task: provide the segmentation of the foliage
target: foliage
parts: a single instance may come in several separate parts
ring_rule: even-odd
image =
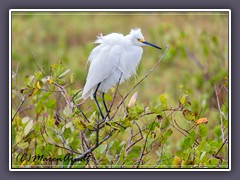
[[[155,26],[149,29],[149,37],[152,41],[162,35],[171,46],[160,66],[161,72],[156,69],[134,89],[129,89],[130,83],[114,87],[105,97],[109,112],[105,112],[106,118],[102,120],[94,102],[89,100],[84,102],[81,98],[81,91],[78,84],[83,84],[87,69],[77,67],[74,57],[78,52],[85,62],[93,45],[88,44],[90,35],[98,33],[89,33],[87,26],[94,26],[84,19],[85,25],[80,26],[76,23],[78,19],[73,18],[72,24],[63,31],[59,29],[61,35],[57,38],[55,32],[48,16],[41,16],[41,21],[36,21],[36,15],[26,17],[18,16],[13,17],[13,40],[12,99],[12,163],[14,168],[144,168],[228,168],[228,124],[228,92],[227,47],[224,43],[226,34],[223,27],[220,32],[215,31],[222,23],[226,22],[225,17],[214,17],[203,20],[197,16],[195,20],[204,26],[196,32],[193,30],[196,24],[179,26],[178,31],[172,31],[180,22],[184,23],[178,16],[176,21],[167,16],[162,16],[163,23],[159,26]],[[33,45],[45,41],[46,49],[38,49],[42,54],[45,50],[47,59],[41,64],[35,56],[25,50],[32,46],[29,39],[23,40],[22,47],[17,47],[18,33],[22,33],[22,27],[17,23],[22,22],[26,26],[33,25],[24,36],[33,38]],[[155,62],[143,61],[139,68],[139,74],[144,77]],[[126,26],[130,26],[129,17],[135,22],[147,27],[139,17],[129,16],[121,18],[120,22],[126,22]],[[36,22],[41,23],[49,33],[46,37],[45,30],[39,32],[39,40],[33,30],[39,26],[33,26]],[[146,49],[143,59],[158,59],[159,54]],[[79,27],[80,33],[85,33],[84,39],[73,38],[79,35],[72,29]],[[100,33],[101,24],[95,23],[93,30]],[[206,27],[214,21],[216,25],[211,32]],[[62,49],[62,53],[56,51],[49,55],[47,49],[58,49]],[[66,23],[66,19],[59,19],[54,22],[58,24]],[[199,34],[195,39],[198,43],[191,42],[195,33]],[[58,53],[61,54],[61,61],[55,60]],[[194,21],[190,17],[185,17],[189,23]],[[153,16],[152,21],[158,22],[158,17]],[[53,45],[49,48],[56,40],[58,48]],[[22,63],[28,63],[28,67],[23,67]],[[113,23],[109,16],[106,21]],[[112,29],[106,25],[106,31]],[[78,42],[82,48],[77,47]],[[73,49],[68,49],[67,44]],[[104,110],[103,104],[101,103],[102,110]],[[95,17],[91,20],[96,22]],[[66,34],[71,34],[71,38]],[[207,62],[211,60],[212,64]]]

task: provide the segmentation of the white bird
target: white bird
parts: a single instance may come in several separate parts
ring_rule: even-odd
[[[100,34],[95,42],[99,45],[93,49],[89,57],[88,62],[90,62],[90,65],[87,77],[87,80],[83,90],[82,98],[86,100],[89,96],[92,100],[94,98],[100,111],[102,118],[104,118],[103,114],[97,101],[96,94],[98,90],[102,92],[103,102],[107,112],[107,108],[104,99],[104,95],[108,90],[119,82],[120,84],[131,77],[131,76],[136,74],[136,71],[142,56],[143,50],[141,46],[149,45],[159,49],[161,48],[144,40],[142,33],[140,28],[132,29],[129,34],[125,36],[119,33],[112,33],[105,36]]]

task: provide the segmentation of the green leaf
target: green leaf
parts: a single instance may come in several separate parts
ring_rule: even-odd
[[[131,126],[131,123],[129,119],[127,118],[123,119],[125,120],[121,120],[121,122],[124,127],[128,127]]]
[[[161,121],[161,125],[160,128],[162,129],[166,129],[169,125],[170,124],[169,119],[163,119],[165,120]]]
[[[170,128],[166,131],[165,131],[163,136],[167,138],[171,136],[173,132],[171,128]]]
[[[124,162],[126,153],[126,152],[125,148],[126,150],[125,146],[122,146],[120,157],[120,161],[123,162]]]
[[[218,151],[218,147],[219,143],[216,141],[211,141],[209,144],[211,148],[212,153],[217,152]]]
[[[167,102],[167,99],[165,94],[161,94],[159,98],[160,98],[160,102],[164,104]]]
[[[94,128],[93,124],[87,124],[86,128],[87,126],[87,129],[92,130],[94,130]]]
[[[214,129],[215,134],[219,137],[222,135],[221,126],[219,125],[217,125]]]
[[[23,117],[21,120],[23,124],[29,123],[28,122],[32,119],[30,117],[26,116],[27,117]]]
[[[108,101],[112,101],[113,99],[113,97],[109,94],[105,94],[104,97],[105,100]]]
[[[201,124],[200,126],[199,124],[199,132],[201,136],[202,137],[206,137],[208,134],[208,129],[205,125]]]
[[[68,107],[70,106],[66,106],[63,111],[63,114],[68,117],[70,117],[72,114],[72,112],[70,108]]]
[[[51,109],[55,109],[56,107],[56,99],[51,99],[46,102],[46,107]]]
[[[183,143],[185,148],[189,148],[191,145],[191,138],[187,137],[188,138],[185,138]]]
[[[24,149],[28,147],[29,145],[29,143],[27,142],[20,142],[17,146],[22,149]]]
[[[75,80],[75,74],[73,72],[70,76],[70,80],[71,84],[73,84]]]
[[[69,122],[64,126],[67,128],[71,128],[73,124],[71,123],[73,122]]]
[[[127,159],[132,160],[134,158],[138,158],[141,150],[141,147],[137,146],[133,146],[127,157]]]
[[[140,106],[136,106],[135,108],[136,112],[140,115],[144,112],[144,107],[139,105]]]
[[[25,136],[32,130],[33,126],[33,120],[30,120],[24,129],[23,135]]]
[[[218,46],[218,39],[216,35],[214,35],[213,37],[212,35],[212,40],[215,46]]]
[[[135,106],[128,109],[128,116],[129,120],[139,120],[139,116],[144,112],[144,108],[140,106]]]
[[[55,64],[52,65],[52,68],[54,76],[52,77],[56,78],[57,76],[57,78],[63,73],[64,69],[63,64],[62,66],[62,62]]]
[[[206,153],[206,151],[203,151],[201,154],[199,159],[201,160],[205,157]]]
[[[201,152],[201,150],[202,152],[205,147],[207,143],[206,144],[206,140],[202,140],[204,141],[201,141],[197,149],[197,150]]]
[[[107,144],[102,144],[98,147],[99,149],[99,153],[102,154],[104,153],[107,147]]]
[[[35,79],[42,79],[44,76],[42,72],[41,71],[37,71],[37,73],[36,71],[33,77],[35,76]],[[32,78],[31,76],[30,80]],[[31,81],[31,83],[32,83],[32,82]]]
[[[160,101],[165,109],[169,108],[168,107],[167,98],[165,94],[161,94],[160,97]]]
[[[163,112],[163,110],[165,110],[166,109],[164,105],[163,104],[159,104],[161,105],[158,105],[154,107],[150,107],[150,110],[156,114],[159,114]]]
[[[183,115],[186,120],[191,121],[195,120],[195,116],[193,114],[190,110],[185,109],[183,112]]]
[[[209,163],[211,164],[209,165],[216,166],[217,166],[219,162],[219,160],[215,158],[211,159]]]
[[[154,131],[155,127],[157,127],[159,124],[157,122],[153,122],[149,124],[148,125],[148,130]]]
[[[83,130],[87,127],[86,126],[85,122],[84,122],[79,119],[75,119],[73,122],[73,123],[79,130]]]
[[[189,135],[190,138],[195,140],[195,139],[197,135],[195,131],[196,130],[194,130],[190,132]]]
[[[187,100],[188,95],[183,95],[180,100],[181,104],[185,104],[186,102],[186,98]]]
[[[69,69],[65,71],[57,77],[62,78],[71,70]]]

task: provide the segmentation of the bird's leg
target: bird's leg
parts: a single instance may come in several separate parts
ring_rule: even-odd
[[[110,113],[105,102],[104,96],[105,94],[103,91],[102,96],[103,102],[107,115],[107,116],[109,119],[110,121],[110,117],[109,113]]]
[[[95,101],[97,105],[101,115],[102,119],[104,119],[104,116],[99,105],[99,104],[97,100],[97,96],[96,95],[99,87],[101,83],[101,81],[97,86],[97,87],[93,95]]]

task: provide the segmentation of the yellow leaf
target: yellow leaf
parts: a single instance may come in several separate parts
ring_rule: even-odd
[[[73,122],[74,125],[80,130],[84,130],[86,128],[86,124],[81,120],[79,119],[75,119]]]
[[[110,117],[112,117],[115,113],[115,111],[112,111],[109,113]]]
[[[54,69],[56,66],[56,64],[52,64],[51,68]]]
[[[206,118],[202,118],[198,119],[195,123],[195,127],[196,126],[203,123],[205,124],[208,123],[208,119]]]
[[[25,160],[21,163],[20,168],[25,168],[23,167],[27,164],[27,160]]]
[[[180,157],[176,156],[175,156],[173,160],[173,164],[178,167],[180,167],[182,163],[182,159]]]
[[[53,81],[52,78],[52,76],[50,76],[48,81],[49,81],[50,86],[51,85]]]
[[[40,89],[41,89],[40,81],[38,81],[37,84],[37,88]]]
[[[135,93],[134,93],[129,102],[127,107],[129,108],[135,105],[136,103],[136,101],[138,97],[139,93],[137,92]]]
[[[31,96],[37,93],[38,89],[34,88],[34,89],[30,95],[28,96]]]

